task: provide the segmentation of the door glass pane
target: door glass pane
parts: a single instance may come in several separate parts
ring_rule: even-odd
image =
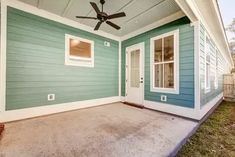
[[[131,84],[130,82],[131,87],[135,87],[137,88],[139,87],[140,75],[140,62],[139,64],[140,56],[140,50],[134,50],[136,51],[131,51],[131,52],[130,56],[131,54],[130,61],[131,62],[130,66],[131,64],[130,69],[130,76]]]
[[[172,34],[171,36],[165,37],[164,40],[164,61],[173,61],[174,59],[174,37]]]
[[[155,82],[154,86],[157,87],[162,88],[163,86],[163,64],[157,64],[159,65],[154,65],[155,73],[155,77],[153,78],[155,78],[154,82]]]
[[[162,60],[162,39],[157,39],[159,40],[155,40],[154,47],[155,45],[154,49],[155,53],[154,51],[154,61],[155,63],[163,61]]]
[[[172,63],[166,63],[168,64],[164,64],[164,87],[167,88],[174,88],[174,64]]]

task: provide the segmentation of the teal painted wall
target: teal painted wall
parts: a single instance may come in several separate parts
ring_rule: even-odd
[[[114,96],[118,96],[118,42],[74,28],[18,10],[12,8],[8,8],[7,27],[7,44],[6,95],[6,109],[9,110],[25,108],[39,106],[71,102],[85,100],[108,97]],[[66,66],[64,65],[65,45],[65,33],[89,39],[95,41],[95,53],[94,68],[84,67]],[[47,95],[52,93],[56,95],[56,101],[47,101]],[[111,47],[104,47],[104,41],[108,41],[111,43]]]
[[[165,94],[168,98],[166,103],[179,106],[194,108],[194,28],[190,25],[190,21],[185,17],[178,20],[170,23],[137,36],[122,42],[122,96],[126,95],[125,94],[125,51],[126,47],[142,42],[146,43],[145,44],[145,68],[144,66],[145,74],[145,83],[144,81],[145,91],[144,96],[145,100],[160,102],[160,95]],[[179,29],[179,67],[180,91],[179,95],[175,94],[171,94],[152,92],[150,90],[150,38],[166,33],[170,31],[177,30],[175,29]]]
[[[217,96],[223,92],[223,74],[228,73],[230,73],[227,71],[228,67],[226,67],[226,62],[221,53],[221,52],[218,51],[218,55],[216,56],[216,46],[211,39],[210,48],[210,52],[211,68],[210,87],[210,92],[205,93],[205,37],[206,31],[205,27],[201,24],[200,25],[200,99],[201,107],[202,107],[207,103]],[[218,62],[218,67],[217,71],[218,77],[218,88],[216,89],[214,85],[214,72],[216,64],[216,58],[217,56]]]

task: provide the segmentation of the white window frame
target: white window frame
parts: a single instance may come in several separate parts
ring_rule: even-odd
[[[90,67],[94,67],[94,41],[79,37],[67,34],[65,34],[65,65],[75,66]],[[91,58],[89,58],[73,56],[70,55],[70,39],[78,40],[83,42],[90,43],[91,45]]]
[[[157,36],[150,39],[150,84],[151,88],[150,90],[151,92],[168,93],[175,94],[179,94],[179,29],[173,31]],[[164,88],[154,87],[155,74],[154,67],[156,63],[154,63],[154,48],[155,50],[154,44],[155,46],[154,42],[159,39],[165,38],[166,37],[171,36],[173,35],[174,37],[174,62],[173,60],[174,66],[174,88]],[[160,63],[162,64],[170,62],[169,61],[168,61],[164,62],[164,61]]]
[[[205,87],[205,91],[203,92],[207,93],[210,92],[211,88],[211,83],[210,85],[211,77],[211,61],[207,61],[207,58],[208,52],[210,56],[210,46],[212,46],[207,44],[207,38],[210,43],[210,39],[208,35],[206,33],[205,36],[204,46],[205,44],[204,48],[205,47],[204,49],[205,53],[204,51],[205,57],[204,55],[205,59],[204,57],[205,63],[205,72],[204,76],[205,74],[204,78],[205,84],[204,82]],[[209,65],[209,67],[207,70],[207,65]],[[208,77],[207,79],[207,75],[208,73]],[[207,71],[208,69],[209,71],[209,72]]]

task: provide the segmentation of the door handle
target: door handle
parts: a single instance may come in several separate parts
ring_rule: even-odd
[[[143,83],[142,79],[140,82],[141,83]]]

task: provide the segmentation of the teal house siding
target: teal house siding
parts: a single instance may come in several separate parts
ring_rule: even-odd
[[[147,100],[157,102],[161,102],[160,97],[162,94],[167,95],[167,104],[169,104],[186,107],[190,108],[194,108],[194,27],[190,26],[190,22],[187,17],[185,17],[165,25],[144,33],[135,37],[129,39],[122,42],[122,96],[126,95],[125,94],[125,51],[126,47],[142,42],[146,43],[145,44],[145,61],[144,74],[145,72],[144,81],[144,88],[145,86],[144,99]],[[150,39],[153,37],[172,31],[178,29],[179,29],[179,83],[179,94],[172,94],[153,92],[150,91]]]
[[[7,15],[7,48],[6,81],[6,109],[9,110],[18,109],[48,105],[86,100],[109,97],[118,96],[118,42],[110,39],[106,38],[84,31],[49,20],[18,10],[8,7]],[[95,41],[94,48],[94,68],[73,66],[68,66],[64,65],[65,59],[65,33]],[[55,101],[47,101],[47,94],[55,94]],[[104,47],[104,41],[107,41],[111,43],[110,47]]]
[[[200,47],[199,45],[200,51],[200,103],[202,108],[206,103],[207,103],[223,92],[223,74],[227,73],[228,72],[224,69],[229,69],[224,66],[226,66],[226,62],[223,57],[221,53],[211,39],[210,40],[210,52],[211,68],[210,86],[210,90],[209,92],[205,92],[205,41],[206,31],[205,27],[201,24],[200,25],[200,35],[199,33],[200,39]],[[215,77],[214,72],[217,72],[218,84],[218,88],[215,88]],[[217,71],[215,71],[216,63],[216,59],[218,66]],[[216,52],[217,49],[217,54]]]

